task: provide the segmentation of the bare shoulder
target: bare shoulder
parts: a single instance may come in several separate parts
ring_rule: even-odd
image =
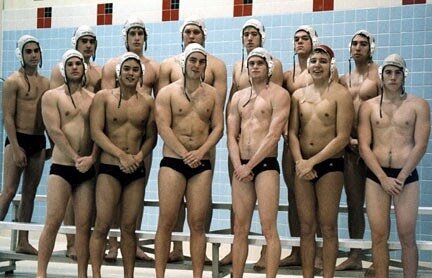
[[[331,95],[337,95],[334,97],[338,98],[342,97],[345,98],[349,98],[352,102],[352,97],[347,88],[338,82],[334,81],[333,81],[330,86],[329,91],[335,93]]]
[[[411,106],[417,110],[428,110],[430,109],[429,104],[426,100],[420,97],[416,96],[412,94],[408,94],[407,97],[407,103]]]
[[[94,98],[95,95],[96,94],[91,91],[85,88],[82,88],[83,92],[87,94],[89,97]]]
[[[178,55],[175,55],[164,59],[160,65],[162,66],[160,67],[165,66],[170,66],[174,63],[177,63],[178,57]]]
[[[115,69],[116,63],[117,65],[119,61],[119,57],[112,57],[114,58],[110,58],[103,66],[103,68],[112,69],[110,68]]]
[[[295,90],[293,94],[292,95],[292,100],[294,100],[298,101],[304,94],[304,92],[305,88],[300,88],[296,90]]]
[[[224,68],[226,67],[225,62],[221,59],[211,54],[208,54],[208,58],[209,64],[208,62],[209,66],[210,66],[214,68],[224,67]]]
[[[157,93],[156,99],[169,96],[171,93],[180,89],[180,84],[179,82],[183,80],[178,80],[176,81],[171,83],[166,86],[165,86],[159,90],[158,95]]]

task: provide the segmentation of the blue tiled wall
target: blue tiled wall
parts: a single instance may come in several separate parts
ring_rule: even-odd
[[[310,24],[316,29],[322,42],[333,47],[337,58],[337,65],[340,73],[348,72],[348,54],[347,46],[353,33],[359,29],[366,29],[376,35],[377,49],[374,59],[379,63],[389,54],[395,52],[402,54],[406,59],[410,72],[406,85],[408,91],[424,98],[431,102],[432,82],[432,56],[430,50],[432,46],[432,4],[397,7],[314,13],[302,13],[259,17],[266,27],[267,35],[266,47],[283,62],[284,71],[292,67],[292,38],[294,30],[301,24]],[[73,28],[48,29],[13,31],[3,32],[3,72],[6,77],[19,66],[14,54],[15,42],[21,35],[29,33],[39,38],[43,49],[44,65],[40,73],[49,77],[51,67],[58,61],[65,49],[69,48]],[[239,37],[240,28],[247,18],[221,18],[207,20],[208,35],[206,43],[207,50],[225,61],[228,69],[228,89],[231,83],[232,66],[236,60],[241,59],[241,45]],[[147,55],[160,62],[167,57],[177,54],[181,51],[180,35],[178,31],[179,22],[166,22],[164,23],[148,23],[149,35]],[[96,63],[102,65],[108,58],[121,54],[125,49],[121,35],[121,26],[99,26],[95,28],[98,36],[98,49]],[[230,188],[227,176],[227,155],[226,140],[224,136],[217,146],[217,163],[215,171],[213,187],[213,201],[231,201]],[[420,206],[432,206],[432,154],[430,145],[427,152],[418,169],[421,177],[421,185]],[[146,192],[146,199],[157,199],[157,179],[158,165],[161,158],[161,139],[154,152],[154,162]],[[418,239],[432,240],[431,232],[432,222],[431,217],[420,216],[417,229]],[[212,229],[223,229],[229,227],[229,212],[218,209],[214,214]],[[158,213],[156,208],[146,208],[142,228],[155,231]],[[281,235],[288,235],[287,220],[287,213],[283,212],[279,214],[279,229]],[[45,211],[45,204],[37,204],[33,218],[34,222],[43,222]],[[347,217],[341,213],[339,221],[340,237],[347,237]],[[49,165],[46,165],[43,179],[38,194],[45,194],[47,176]],[[287,191],[285,185],[281,177],[281,203],[287,203]],[[258,218],[254,217],[252,228],[256,233],[260,231]],[[393,222],[391,238],[396,240],[395,226]],[[423,260],[431,261],[431,254],[423,256]],[[365,238],[371,238],[368,227]]]

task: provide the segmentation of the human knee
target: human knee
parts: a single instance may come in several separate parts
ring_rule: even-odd
[[[234,234],[237,236],[243,237],[247,237],[249,233],[250,229],[250,225],[246,224],[238,223],[234,223]]]
[[[3,191],[1,193],[1,199],[2,199],[8,203],[12,202],[12,201],[16,194],[17,190],[17,188],[14,188],[4,187]]]
[[[189,229],[192,231],[190,232],[199,233],[204,233],[205,231],[205,221],[203,220],[199,220],[195,221],[189,221]]]
[[[96,236],[97,237],[102,237],[102,238],[106,237],[109,231],[111,225],[110,224],[112,223],[106,222],[102,222],[98,221],[100,222],[96,222],[92,235]]]
[[[407,232],[408,233],[403,233],[399,232],[399,239],[401,244],[403,248],[414,248],[416,247],[416,243],[415,234]]]
[[[372,240],[374,244],[387,244],[388,239],[389,237],[389,233],[386,231],[373,231],[372,234]]]
[[[122,234],[124,233],[131,234],[135,233],[136,227],[136,223],[134,222],[132,223],[121,223],[120,227]]]
[[[312,223],[301,223],[300,231],[302,236],[315,236],[316,230],[316,224]]]
[[[328,239],[337,237],[337,227],[334,225],[321,225],[320,227],[323,239],[324,238],[328,238]]]

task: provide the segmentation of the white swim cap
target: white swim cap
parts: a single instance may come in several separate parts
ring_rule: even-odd
[[[202,45],[201,45],[197,43],[191,43],[189,44],[188,44],[179,58],[180,64],[181,65],[183,74],[185,74],[186,68],[186,62],[189,56],[193,53],[197,52],[202,53],[205,57],[207,62],[207,53]]]
[[[96,35],[95,33],[90,26],[84,25],[80,25],[75,31],[71,39],[71,41],[72,47],[76,49],[78,41],[81,37],[88,36],[90,36],[96,39]]]
[[[261,37],[261,48],[264,44],[265,40],[266,37],[264,25],[263,26],[262,22],[256,19],[248,19],[244,24],[241,30],[240,35],[241,40],[243,41],[243,37],[244,29],[248,27],[252,27],[256,29],[259,33]]]
[[[353,39],[358,35],[360,35],[366,37],[368,40],[370,48],[370,56],[372,57],[373,54],[376,48],[375,39],[371,33],[366,30],[365,30],[361,29],[363,30],[358,30],[358,31],[354,33],[349,44],[349,50],[351,53],[351,48]]]
[[[272,57],[269,52],[265,49],[261,47],[257,47],[250,52],[247,58],[247,60],[248,62],[250,58],[254,56],[257,56],[263,58],[267,64],[268,70],[268,76],[269,78],[272,74],[273,70],[273,64]]]
[[[25,45],[31,42],[33,42],[37,44],[39,48],[41,55],[41,60],[39,66],[42,67],[42,50],[39,43],[38,39],[30,35],[22,35],[18,40],[16,44],[16,47],[15,52],[16,56],[19,60],[22,67],[23,66],[24,68],[25,65],[23,57],[23,52]]]
[[[119,62],[116,66],[116,77],[119,78],[120,76],[121,68],[125,61],[132,59],[137,61],[140,67],[142,75],[141,73],[141,77],[142,76],[144,75],[145,67],[141,62],[140,57],[136,54],[132,52],[126,52],[120,57]]]
[[[311,40],[312,44],[312,49],[313,49],[319,44],[319,40],[318,35],[315,29],[309,25],[302,25],[298,27],[295,32],[294,35],[300,31],[302,31],[306,32],[309,36]],[[295,42],[293,38],[293,48],[295,52]]]
[[[127,50],[129,50],[128,44],[127,41],[127,37],[130,29],[133,28],[139,28],[143,29],[144,33],[144,50],[148,49],[147,48],[147,39],[148,35],[147,30],[143,21],[143,20],[135,16],[130,16],[125,22],[122,29],[122,34],[125,44]]]
[[[84,61],[84,58],[82,54],[78,51],[74,49],[69,49],[63,54],[62,59],[59,65],[60,72],[64,79],[64,80],[66,84],[68,82],[65,70],[68,60],[74,57],[79,58],[81,61],[83,65],[84,69],[83,75],[84,77],[87,71],[87,65]]]
[[[194,25],[200,28],[203,34],[204,40],[205,41],[207,34],[207,30],[205,24],[204,19],[196,15],[192,15],[185,19],[179,30],[181,34],[183,34],[184,28],[188,25]]]

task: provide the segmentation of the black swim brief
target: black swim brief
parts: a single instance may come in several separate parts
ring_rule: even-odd
[[[195,168],[192,168],[183,162],[183,160],[181,159],[169,157],[163,157],[163,158],[160,163],[160,167],[167,167],[172,169],[180,173],[184,176],[186,180],[188,180],[194,176],[208,170],[212,170],[210,160],[201,160],[201,165]]]
[[[24,149],[25,152],[27,156],[31,156],[37,153],[38,153],[46,148],[46,140],[45,135],[33,135],[16,132],[16,135],[19,146]],[[10,144],[8,137],[7,137],[5,141],[5,147]]]
[[[145,168],[143,165],[141,166],[132,173],[126,173],[121,170],[119,166],[115,165],[100,163],[99,168],[99,174],[104,174],[109,175],[113,177],[117,180],[118,180],[122,187],[124,187],[128,185],[132,182],[138,179],[144,178],[146,173]]]
[[[89,180],[95,177],[95,172],[94,167],[91,167],[87,172],[83,173],[77,170],[75,166],[66,165],[62,165],[54,163],[51,166],[49,174],[52,175],[56,175],[61,177],[65,180],[71,185],[73,191],[75,189],[84,182]]]
[[[400,168],[395,168],[381,167],[385,173],[388,177],[397,178],[397,177],[402,169]],[[408,184],[419,180],[417,169],[414,169],[409,176],[405,179],[405,184]],[[366,177],[370,179],[379,184],[380,184],[380,182],[377,176],[368,168],[367,170]]]
[[[252,169],[252,173],[254,174],[254,179],[261,173],[265,171],[274,170],[280,173],[280,167],[276,157],[266,157]],[[248,160],[241,159],[241,163],[244,164],[246,164],[250,161]]]
[[[313,168],[318,176],[312,180],[312,182],[316,182],[322,177],[328,173],[333,172],[343,172],[344,170],[344,160],[341,156],[340,158],[331,158],[316,164]]]

